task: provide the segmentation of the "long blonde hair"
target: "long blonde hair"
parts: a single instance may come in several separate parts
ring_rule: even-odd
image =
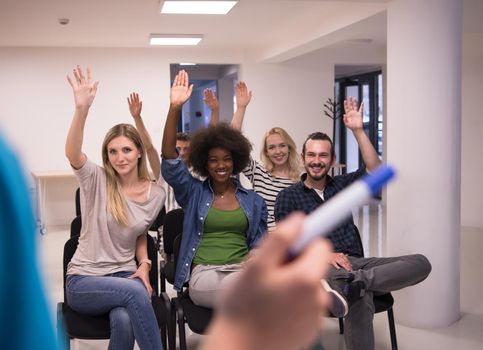
[[[137,164],[138,176],[139,180],[149,180],[149,175],[147,165],[146,154],[144,145],[138,132],[135,127],[129,124],[119,124],[112,127],[107,133],[102,145],[102,156],[103,164],[106,176],[107,198],[107,209],[118,223],[127,226],[129,223],[126,210],[126,204],[121,190],[121,186],[119,180],[119,176],[117,172],[112,166],[109,160],[108,149],[108,144],[115,138],[121,136],[127,137],[135,146],[141,154]]]
[[[289,155],[287,160],[288,164],[289,172],[289,178],[295,182],[299,179],[301,171],[301,166],[299,157],[297,153],[295,143],[288,133],[283,129],[279,127],[273,127],[264,134],[263,141],[263,147],[260,153],[260,157],[263,163],[266,170],[270,173],[274,170],[274,165],[267,155],[267,139],[270,135],[277,134],[281,137],[288,146],[289,151]]]

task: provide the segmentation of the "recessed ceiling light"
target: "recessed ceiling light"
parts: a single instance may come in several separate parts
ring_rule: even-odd
[[[231,9],[238,1],[164,1],[161,9],[161,13],[170,14],[211,14],[224,15],[228,13]]]
[[[193,46],[198,44],[202,39],[203,35],[188,35],[166,34],[150,34],[150,45],[154,45],[177,46],[182,46],[184,45],[189,46]]]
[[[192,66],[196,65],[196,63],[184,62],[183,63],[179,63],[180,66]]]

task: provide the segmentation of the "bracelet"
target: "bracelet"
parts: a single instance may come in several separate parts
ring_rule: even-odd
[[[151,260],[146,258],[147,259],[143,259],[139,261],[138,268],[141,264],[146,263],[149,265],[149,270],[151,270],[152,262]]]

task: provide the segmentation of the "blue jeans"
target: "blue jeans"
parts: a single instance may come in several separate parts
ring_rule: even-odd
[[[156,350],[162,350],[160,332],[151,302],[151,298],[141,280],[137,279],[127,279],[133,272],[120,272],[105,276],[68,275],[66,282],[66,298],[70,307],[80,313],[92,315],[100,315],[109,313],[111,334],[109,345],[109,349],[122,350],[132,350],[134,346],[134,340],[136,340],[141,350],[149,349]]]

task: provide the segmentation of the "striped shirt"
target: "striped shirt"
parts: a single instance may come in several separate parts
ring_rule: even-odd
[[[285,178],[274,176],[267,172],[264,166],[251,158],[248,166],[243,171],[243,173],[251,183],[254,191],[260,195],[265,200],[268,211],[268,220],[267,222],[269,231],[275,227],[274,209],[276,197],[280,191],[294,184],[294,182],[289,178]]]

